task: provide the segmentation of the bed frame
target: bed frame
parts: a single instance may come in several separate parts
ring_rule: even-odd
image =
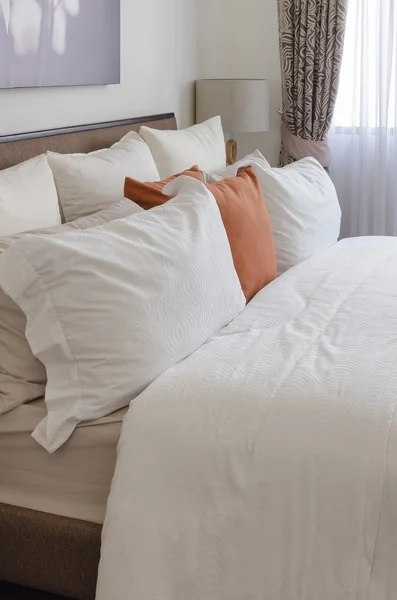
[[[0,503],[0,580],[69,597],[78,600],[94,600],[100,549],[102,527],[96,524],[58,516]],[[160,115],[95,124],[0,137],[0,170],[10,167],[49,150],[62,153],[80,152],[85,153],[111,146],[132,129],[136,131],[143,125],[159,129],[177,129],[174,113]]]

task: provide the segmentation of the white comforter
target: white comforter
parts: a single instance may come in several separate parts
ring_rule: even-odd
[[[238,318],[187,359],[164,374],[133,403],[124,422],[116,470],[107,509],[97,595],[97,600],[391,600],[397,597],[397,238],[362,238],[342,242],[290,271],[259,293]]]

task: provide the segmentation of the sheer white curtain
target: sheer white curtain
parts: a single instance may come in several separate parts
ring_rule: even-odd
[[[332,154],[331,176],[337,188],[343,214],[342,225],[342,237],[365,235],[397,235],[397,12],[397,0],[350,0],[340,87],[333,125],[329,138]]]

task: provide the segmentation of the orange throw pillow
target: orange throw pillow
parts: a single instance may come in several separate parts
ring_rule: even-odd
[[[243,291],[248,302],[264,287],[277,277],[276,256],[273,235],[270,220],[258,179],[251,166],[240,170],[236,177],[225,179],[207,186],[216,199],[228,237],[235,266]],[[171,198],[162,194],[162,189],[174,176],[168,180],[154,183],[143,184],[127,178],[125,188],[125,197],[134,201],[144,209],[149,209],[165,203]],[[196,167],[182,174],[190,174],[203,181],[202,175]],[[133,188],[128,182],[139,183],[139,186]]]
[[[180,176],[183,175],[189,176],[199,180],[204,183],[204,177],[198,166],[194,166],[180,174],[174,175],[165,180],[154,182],[144,183],[128,177],[125,180],[124,193],[124,197],[135,202],[144,209],[147,210],[165,203],[173,197],[173,196],[162,195],[163,188],[170,182]]]
[[[264,287],[277,277],[276,257],[273,234],[269,216],[258,179],[251,166],[240,170],[236,177],[225,179],[207,186],[216,199],[228,237],[235,266],[243,291],[248,302]]]

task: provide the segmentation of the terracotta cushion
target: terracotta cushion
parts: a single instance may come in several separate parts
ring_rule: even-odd
[[[248,302],[264,287],[277,277],[276,255],[272,230],[269,216],[258,179],[251,166],[240,170],[236,177],[225,179],[207,186],[214,196],[218,204],[231,248],[235,267],[238,274],[243,291]]]

